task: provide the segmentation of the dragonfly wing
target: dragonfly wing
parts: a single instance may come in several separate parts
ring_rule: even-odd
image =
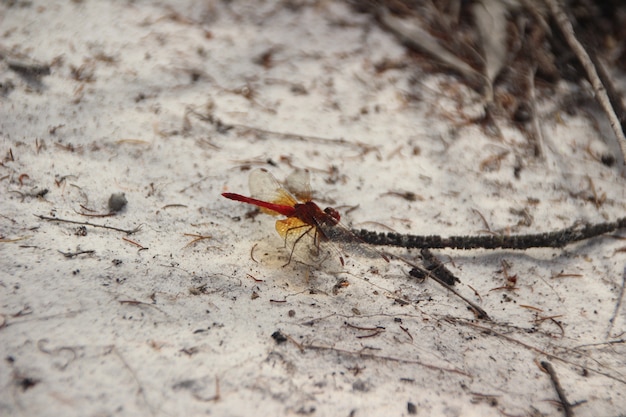
[[[279,234],[284,240],[285,246],[289,253],[289,262],[294,259],[308,265],[319,267],[324,263],[330,260],[339,259],[339,254],[334,251],[333,247],[318,229],[314,226],[306,223],[296,217],[290,217],[276,222],[276,229]]]
[[[304,222],[296,217],[288,217],[288,218],[276,221],[276,229],[280,236],[287,242],[291,241],[297,238],[306,233],[309,233],[314,227]]]
[[[256,169],[249,174],[249,185],[251,196],[256,199],[268,202],[275,204],[293,207],[297,202],[294,196],[289,193],[275,178],[271,173],[264,169]],[[270,210],[261,208],[264,212],[275,215],[276,213]]]
[[[381,258],[388,262],[390,261],[385,254],[374,248],[355,235],[346,227],[340,223],[333,224],[320,222],[317,225],[318,229],[323,233],[325,239],[326,239],[340,247],[342,251],[348,254],[356,254],[363,257],[370,258]]]
[[[310,172],[306,169],[295,169],[285,180],[285,187],[294,195],[301,201],[310,201],[312,194],[310,184]]]

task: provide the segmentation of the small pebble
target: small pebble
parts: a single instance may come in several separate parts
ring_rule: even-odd
[[[108,202],[108,206],[111,212],[118,212],[122,210],[127,204],[128,202],[126,198],[124,193],[113,193],[110,197]]]

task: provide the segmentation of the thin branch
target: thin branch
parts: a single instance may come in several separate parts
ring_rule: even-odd
[[[602,82],[605,87],[611,104],[616,113],[621,125],[623,133],[626,120],[626,108],[622,100],[621,94],[615,86],[611,79],[605,64],[595,51],[590,50],[590,57],[596,68],[599,76]]]
[[[626,385],[626,381],[619,373],[618,376],[612,375],[606,372],[579,364],[573,361],[548,352],[538,347],[531,345],[502,332],[497,331],[492,328],[463,319],[453,317],[449,317],[447,320],[451,322],[471,327],[477,329],[486,335],[496,336],[511,343],[521,346],[531,351],[533,351],[552,359],[601,375]]]
[[[340,137],[339,139],[333,138],[329,138],[304,134],[275,131],[249,125],[237,124],[232,124],[233,127],[245,131],[251,131],[263,135],[269,135],[278,137],[286,140],[303,141],[309,143],[318,143],[323,145],[340,146],[348,147],[366,151],[375,149],[375,147],[362,142],[353,142]]]
[[[454,285],[455,283],[460,281],[428,248],[424,248],[419,251],[424,261],[425,268],[433,273],[448,285]]]
[[[537,105],[535,81],[535,77],[537,68],[536,64],[529,67],[528,76],[530,98],[529,96],[530,103],[532,126],[534,133],[534,153],[536,157],[543,158],[545,157],[544,150],[544,143],[543,134],[537,110]]]
[[[571,404],[568,401],[566,397],[563,389],[560,384],[559,380],[556,373],[550,362],[542,361],[540,364],[550,376],[551,380],[559,398],[561,404],[563,408],[564,414],[567,417],[572,417],[574,416]]]
[[[393,357],[384,355],[377,355],[373,353],[367,353],[363,350],[358,351],[354,351],[328,346],[312,344],[303,345],[304,350],[330,351],[343,355],[355,356],[366,359],[374,359],[393,362],[418,365],[433,370],[453,373],[471,378],[471,375],[462,370],[453,368],[445,368],[425,363],[418,360],[415,360],[397,357]]]
[[[461,294],[437,276],[430,271],[424,269],[410,260],[400,256],[389,254],[393,258],[400,260],[413,267],[417,274],[409,274],[416,278],[426,277],[430,278],[442,286],[468,304],[468,305],[474,312],[477,318],[491,321],[491,319],[485,310]]]
[[[626,227],[626,217],[613,222],[609,222],[594,224],[575,224],[565,229],[557,231],[538,234],[516,235],[453,236],[445,238],[437,235],[425,236],[375,232],[362,229],[351,231],[369,245],[392,246],[407,248],[419,248],[438,249],[442,248],[465,249],[509,249],[522,250],[539,247],[561,248],[572,243],[596,237]]]
[[[115,345],[111,345],[111,350],[118,358],[130,374],[134,380],[137,386],[137,394],[141,395],[143,402],[150,412],[153,417],[155,414],[154,410],[152,406],[149,402],[146,393],[145,389],[136,372],[129,364],[121,353]]]
[[[79,256],[79,255],[88,254],[90,255],[95,254],[95,250],[80,250],[76,252],[67,252],[57,251],[60,253],[65,257],[68,258],[73,258]]]
[[[42,220],[57,222],[67,223],[101,228],[123,232],[129,235],[133,234],[137,232],[141,229],[141,225],[140,225],[133,229],[127,230],[129,229],[124,229],[106,225],[96,224],[88,222],[71,220],[52,217],[45,216],[41,215],[34,215]]]
[[[626,285],[626,269],[625,267],[622,277],[622,283],[615,307],[614,311],[609,322],[610,323],[606,334],[606,339],[610,339],[610,334],[613,328],[616,319],[622,304],[623,299]]]
[[[623,160],[626,161],[626,138],[624,135],[619,118],[614,109],[606,89],[590,56],[576,37],[572,24],[562,6],[558,0],[544,0],[566,41],[580,62],[584,69],[594,91],[597,100],[607,115],[611,126],[618,140],[618,143],[622,153]]]
[[[206,122],[215,126],[217,130],[225,134],[228,130],[235,129],[241,132],[253,132],[262,137],[265,135],[278,137],[285,140],[304,141],[308,143],[318,143],[324,145],[337,146],[341,146],[358,149],[364,152],[368,152],[376,148],[361,142],[354,142],[341,138],[329,138],[305,134],[275,131],[254,126],[234,123],[225,123],[211,113],[205,114],[200,113],[192,109],[188,109],[186,113],[191,114],[197,117],[202,121]]]

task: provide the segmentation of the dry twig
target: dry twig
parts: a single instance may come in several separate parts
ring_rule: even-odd
[[[557,231],[538,234],[516,235],[453,236],[445,237],[435,235],[431,236],[406,235],[395,233],[380,233],[362,229],[351,231],[356,235],[370,245],[392,246],[410,248],[420,248],[437,249],[442,248],[465,249],[509,249],[522,250],[539,247],[547,247],[560,248],[572,243],[588,239],[626,227],[626,216],[613,222],[580,225],[575,224],[565,229]]]
[[[550,363],[546,361],[542,361],[540,364],[545,370],[549,374],[562,406],[563,406],[563,410],[566,417],[573,417],[573,412],[571,404],[568,401],[566,397],[563,389],[560,384],[559,380],[554,369]]]
[[[51,217],[40,215],[34,215],[42,220],[56,222],[60,222],[65,223],[76,224],[85,226],[89,226],[98,228],[102,228],[112,230],[123,232],[129,235],[133,234],[137,232],[141,229],[141,225],[133,229],[124,229],[106,225],[96,224],[88,222],[70,220],[66,219]]]
[[[594,91],[597,100],[607,115],[611,126],[618,140],[618,143],[622,153],[623,160],[626,161],[626,139],[618,116],[612,104],[606,89],[594,64],[589,54],[581,43],[576,37],[573,26],[561,4],[556,0],[544,0],[565,39],[583,67]]]

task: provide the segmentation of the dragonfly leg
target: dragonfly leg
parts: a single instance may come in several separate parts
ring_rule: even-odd
[[[307,235],[314,227],[309,225],[303,225],[288,229],[285,234],[284,245],[287,249],[288,245],[288,240],[290,233],[299,233],[295,240],[290,246],[290,250],[289,257],[287,263],[283,267],[290,264],[295,250],[297,245],[303,237]],[[299,232],[299,230],[303,228],[307,228],[304,232]]]

